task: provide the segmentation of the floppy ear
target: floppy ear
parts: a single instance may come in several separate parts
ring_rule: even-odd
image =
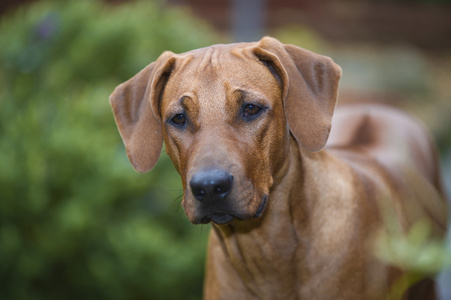
[[[254,49],[254,53],[260,60],[272,63],[281,79],[283,86],[283,102],[288,125],[291,132],[301,146],[310,151],[318,151],[322,149],[327,141],[331,127],[331,122],[338,94],[338,85],[342,69],[329,58],[292,45],[284,45],[274,38],[264,37]]]
[[[165,52],[154,62],[149,65],[129,80],[123,83],[116,88],[109,98],[120,134],[125,145],[128,157],[135,170],[142,173],[150,171],[155,165],[160,155],[163,141],[162,132],[162,126],[159,111],[159,102],[166,82],[175,62],[174,54],[170,52]]]

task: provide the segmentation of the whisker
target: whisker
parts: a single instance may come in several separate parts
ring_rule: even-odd
[[[170,205],[169,206],[171,210],[175,208],[176,213],[179,214],[181,211],[182,213],[181,208],[182,206],[179,204],[181,203],[180,199],[183,198],[183,191],[182,194],[178,195],[175,199],[172,200]],[[179,192],[182,190],[174,190],[175,193],[175,191]]]

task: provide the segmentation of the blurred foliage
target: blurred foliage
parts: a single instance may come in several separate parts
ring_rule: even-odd
[[[392,286],[389,299],[403,299],[403,295],[407,288],[426,278],[435,278],[435,275],[443,271],[449,271],[451,266],[451,254],[447,239],[438,232],[436,227],[435,231],[429,218],[421,218],[415,221],[410,227],[403,230],[393,210],[389,210],[387,206],[383,206],[385,201],[382,201],[381,211],[383,212],[383,221],[385,225],[384,229],[377,233],[374,246],[374,252],[378,258],[390,265],[406,271],[405,273],[396,280]]]
[[[383,260],[402,269],[407,269],[413,273],[425,275],[432,275],[442,270],[451,266],[451,253],[447,252],[446,241],[443,239],[431,237],[431,226],[430,221],[425,220],[421,220],[413,224],[413,225],[406,234],[399,232],[381,237],[378,241],[376,254]]]
[[[275,29],[271,34],[283,43],[288,44],[292,44],[306,49],[313,52],[321,53],[327,48],[327,44],[321,37],[321,36],[312,29],[304,26],[294,24],[280,27]]]
[[[211,30],[182,10],[169,7],[159,1],[139,1],[129,4],[110,6],[96,0],[67,1],[39,2],[3,17],[0,24],[0,257],[0,299],[197,299],[201,296],[207,230],[190,225],[180,207],[181,186],[179,178],[166,155],[162,155],[156,169],[146,175],[137,174],[128,162],[107,98],[116,85],[128,79],[166,50],[181,52],[215,43],[215,36]]]

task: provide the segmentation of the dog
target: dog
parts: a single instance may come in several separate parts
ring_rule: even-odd
[[[116,122],[132,165],[139,172],[148,172],[154,167],[160,155],[163,144],[182,180],[184,193],[182,204],[187,217],[194,225],[211,223],[204,289],[204,299],[387,299],[406,270],[383,263],[374,252],[374,244],[380,234],[388,232],[385,215],[392,215],[399,231],[406,232],[419,220],[429,220],[434,236],[443,237],[446,228],[447,210],[436,151],[428,135],[418,122],[403,112],[383,105],[347,105],[336,109],[341,68],[329,58],[292,45],[286,45],[271,37],[266,37],[258,42],[216,45],[179,54],[167,51],[132,78],[116,88],[109,98]],[[404,293],[405,299],[435,299],[433,281],[426,279]]]

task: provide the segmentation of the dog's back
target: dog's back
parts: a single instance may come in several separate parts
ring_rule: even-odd
[[[354,154],[358,153],[367,157],[382,170],[386,179],[391,181],[396,188],[391,192],[402,207],[406,207],[403,227],[406,231],[411,224],[425,217],[433,223],[434,229],[437,233],[441,234],[446,230],[447,216],[445,208],[446,203],[441,180],[437,152],[431,139],[419,121],[404,112],[384,105],[364,104],[357,104],[353,105],[346,105],[337,109],[333,119],[332,129],[328,143],[326,147],[337,155],[351,162]]]
[[[379,207],[387,209],[387,205],[393,208],[399,226],[406,233],[415,222],[427,220],[431,226],[433,235],[443,237],[446,230],[447,219],[446,198],[441,180],[437,152],[431,139],[418,120],[399,110],[383,105],[357,104],[355,105],[346,105],[337,109],[333,121],[332,130],[326,148],[332,154],[346,161],[357,170],[357,173],[363,174],[369,170],[361,171],[362,166],[367,166],[371,173],[371,178],[378,178],[374,174],[374,169],[383,181],[390,183],[386,185],[393,187],[388,193],[387,199],[377,199]],[[435,291],[433,279],[425,279],[409,289],[404,295],[404,299],[435,299]],[[389,210],[383,210],[381,214],[388,214],[383,219],[390,215]]]

